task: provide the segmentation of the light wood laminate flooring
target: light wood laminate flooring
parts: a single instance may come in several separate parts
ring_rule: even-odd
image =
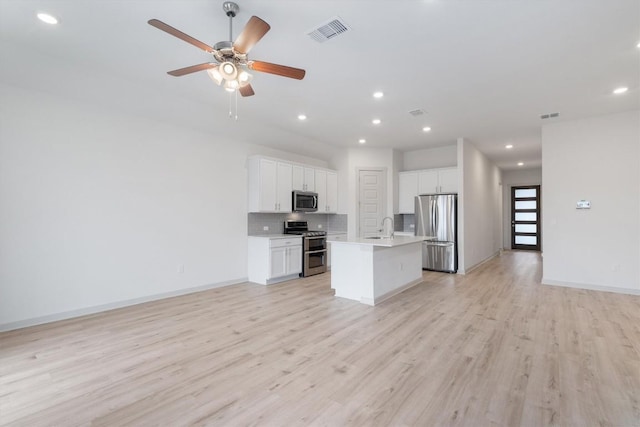
[[[333,297],[328,274],[267,286],[246,283],[0,334],[0,424],[25,426],[222,425],[293,426],[297,425],[412,426],[456,425],[479,426],[640,426],[640,297],[540,285],[541,261],[538,253],[512,251],[488,262],[467,276],[423,272],[424,282],[374,307]]]

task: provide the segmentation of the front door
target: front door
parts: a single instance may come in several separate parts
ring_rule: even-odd
[[[384,209],[385,185],[384,181],[385,173],[381,170],[359,170],[359,210],[358,217],[359,237],[365,237],[374,236],[380,234],[381,224],[384,214]]]
[[[529,250],[540,250],[540,185],[534,186],[522,186],[512,187],[511,199],[512,211],[511,219],[512,221],[512,234],[511,245],[512,249]]]

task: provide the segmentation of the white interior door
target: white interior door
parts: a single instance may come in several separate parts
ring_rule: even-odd
[[[359,237],[366,237],[379,234],[382,220],[385,216],[384,211],[385,189],[384,177],[385,175],[382,170],[359,170],[359,201],[358,205],[359,209],[358,218]]]

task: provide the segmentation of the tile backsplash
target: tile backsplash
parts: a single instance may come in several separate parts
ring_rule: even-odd
[[[301,220],[308,221],[308,225],[310,230],[322,229],[328,232],[342,231],[347,232],[347,215],[333,214],[315,214],[293,213],[248,213],[248,235],[258,235],[279,234],[283,233],[284,223],[287,220]],[[268,230],[263,229],[268,226]]]

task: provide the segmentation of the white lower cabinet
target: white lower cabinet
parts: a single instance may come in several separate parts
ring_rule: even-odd
[[[248,277],[249,281],[265,285],[292,279],[297,278],[302,271],[302,237],[297,237],[249,236],[248,243]]]
[[[331,234],[327,235],[327,267],[330,268],[331,264],[331,242],[334,241],[343,241],[347,240],[347,234],[345,233],[343,234]]]

